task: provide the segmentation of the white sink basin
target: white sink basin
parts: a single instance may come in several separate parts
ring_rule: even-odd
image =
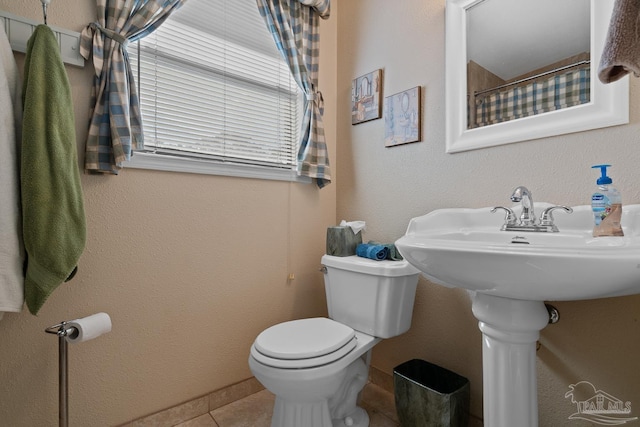
[[[405,235],[396,242],[399,252],[432,282],[449,287],[459,287],[490,295],[514,299],[538,301],[552,300],[579,300],[628,295],[640,293],[640,205],[623,206],[622,222],[625,237],[592,237],[593,220],[590,206],[577,206],[571,214],[560,211],[553,212],[559,233],[521,232],[499,231],[505,219],[502,212],[491,213],[490,208],[472,209],[441,209],[411,220]],[[547,203],[535,203],[536,215],[551,204]],[[520,211],[517,206],[514,210],[519,216]]]
[[[559,233],[500,231],[505,219],[502,213],[491,214],[490,208],[474,209],[441,209],[411,220],[406,234],[395,243],[401,254],[433,282],[449,287],[458,287],[476,291],[472,299],[472,310],[483,336],[483,390],[484,424],[493,427],[538,427],[536,356],[536,343],[542,330],[550,320],[544,300],[576,300],[640,294],[640,205],[623,206],[622,223],[625,237],[592,237],[593,220],[590,206],[576,206],[570,215],[558,210],[554,216]],[[539,213],[550,204],[535,203],[535,212]],[[517,216],[521,208],[514,208]]]

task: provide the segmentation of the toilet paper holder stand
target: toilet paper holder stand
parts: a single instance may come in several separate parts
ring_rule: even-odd
[[[49,327],[45,329],[45,333],[55,334],[58,336],[59,348],[59,427],[68,427],[68,359],[67,352],[68,346],[67,337],[72,336],[78,332],[76,328],[72,326],[68,326],[66,320],[60,323]]]
[[[111,319],[107,313],[101,312],[83,318],[70,321],[64,321],[60,323],[49,327],[45,329],[46,333],[54,334],[58,336],[59,346],[59,427],[68,427],[68,366],[67,349],[69,343],[79,343],[96,338],[101,335],[111,331]]]

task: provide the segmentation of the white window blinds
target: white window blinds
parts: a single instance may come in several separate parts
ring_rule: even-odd
[[[294,169],[298,140],[301,99],[298,88],[267,29],[254,0],[190,0],[153,33],[128,47],[133,72],[137,75],[144,129],[145,151],[162,155],[185,156],[225,163],[267,166],[273,168]]]

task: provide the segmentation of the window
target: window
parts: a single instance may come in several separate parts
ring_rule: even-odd
[[[204,173],[214,173],[277,179],[296,179],[295,166],[302,106],[302,96],[261,17],[254,0],[190,0],[153,33],[128,47],[128,51],[139,92],[146,148],[133,156],[130,166]]]

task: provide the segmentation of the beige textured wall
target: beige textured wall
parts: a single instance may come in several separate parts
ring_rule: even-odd
[[[536,200],[569,205],[588,204],[597,177],[590,165],[607,162],[613,164],[611,173],[627,204],[640,203],[640,148],[637,143],[640,132],[639,81],[631,80],[631,113],[628,125],[455,154],[445,154],[445,71],[444,0],[405,0],[398,2],[379,0],[340,0],[338,70],[338,218],[367,220],[365,239],[394,240],[403,235],[410,218],[444,207],[483,207],[509,203],[510,192],[516,185],[525,185],[533,191]],[[570,384],[584,380],[632,405],[633,415],[640,415],[640,372],[637,368],[637,356],[640,352],[640,296],[580,302],[557,302],[562,321],[543,330],[538,354],[539,408],[540,426],[585,425],[567,419],[577,409],[564,395]],[[389,373],[397,364],[415,357],[428,360],[468,376],[472,385],[472,414],[482,415],[481,337],[470,309],[470,300],[466,293],[437,286],[422,279],[419,285],[412,329],[404,336],[384,341],[374,349],[373,365]],[[385,149],[383,141],[384,124],[382,119],[352,126],[350,122],[350,87],[352,79],[378,68],[384,68],[384,95],[390,95],[418,85],[425,87],[423,142]]]
[[[57,337],[43,333],[46,326],[105,310],[113,319],[113,331],[97,340],[69,347],[70,426],[105,426],[116,425],[197,397],[251,376],[247,363],[249,347],[256,335],[266,327],[282,320],[326,314],[322,276],[318,269],[327,226],[335,224],[335,184],[320,191],[314,185],[127,169],[118,176],[82,176],[88,224],[88,241],[75,280],[58,288],[36,318],[27,312],[5,315],[0,324],[0,426],[57,426]],[[321,82],[327,112],[335,112],[336,46],[337,6],[332,19],[323,23]],[[50,5],[49,24],[79,31],[95,17],[95,3],[87,0],[56,0]],[[79,148],[83,146],[86,130],[92,67],[88,64],[84,69],[67,67],[74,96]],[[0,9],[37,20],[42,17],[38,0],[0,0]],[[336,123],[334,113],[326,115],[325,123],[332,159],[335,164]],[[288,273],[295,273],[295,281],[287,282]],[[20,65],[24,55],[16,54]]]

